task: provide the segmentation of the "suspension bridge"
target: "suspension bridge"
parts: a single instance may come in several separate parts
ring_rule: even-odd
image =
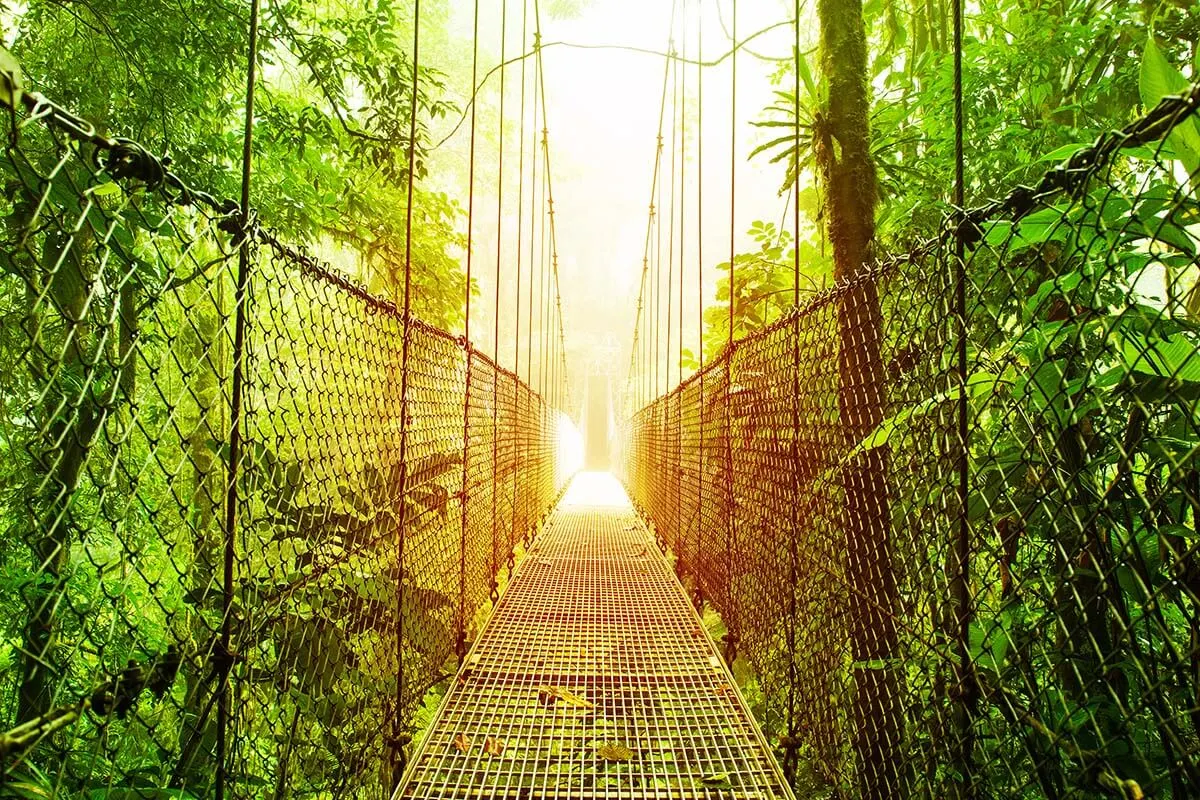
[[[734,98],[720,123],[735,122],[739,41],[715,63],[687,53],[686,13],[665,52],[658,131],[646,132],[654,164],[628,374],[615,392],[583,397],[563,310],[541,22],[534,2],[521,52],[486,76],[520,81],[518,110],[499,92],[498,208],[476,202],[476,104],[463,111],[470,139],[467,229],[496,225],[495,257],[483,258],[467,234],[462,327],[429,323],[442,288],[426,282],[414,230],[420,25],[414,25],[404,247],[369,263],[326,240],[299,246],[254,213],[255,58],[249,59],[240,201],[205,192],[149,147],[103,130],[5,70],[5,231],[0,289],[6,540],[0,551],[0,714],[4,796],[101,799],[282,798],[1189,798],[1200,792],[1200,554],[1197,550],[1200,348],[1196,172],[1188,148],[1200,122],[1200,86],[1172,93],[995,201],[966,206],[960,117],[953,207],[926,237],[900,250],[864,237],[847,272],[847,236],[834,237],[835,279],[807,289],[798,245],[779,267],[792,281],[766,295],[746,288],[733,235],[734,165],[719,341],[703,341],[702,308],[685,321],[685,294],[707,297],[719,283],[698,246],[706,221],[689,215],[687,164],[704,169],[706,128],[688,126],[688,80],[702,99],[704,70],[729,62]],[[581,428],[589,432],[590,460],[613,471],[582,473]],[[827,186],[835,216],[847,194]],[[800,232],[798,182],[789,209]]]

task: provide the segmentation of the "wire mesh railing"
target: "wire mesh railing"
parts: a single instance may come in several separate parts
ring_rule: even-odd
[[[678,569],[720,613],[727,627],[726,656],[747,660],[764,695],[765,715],[794,788],[808,796],[877,798],[1194,797],[1200,790],[1200,563],[1196,539],[1200,510],[1200,175],[1196,146],[1198,87],[1078,152],[1035,187],[1020,187],[1002,201],[955,217],[943,236],[814,298],[771,326],[748,337],[628,421],[624,447],[625,479],[636,502],[678,558]]]
[[[107,138],[39,95],[25,95],[23,108],[5,112],[0,289],[0,471],[0,609],[0,714],[4,796],[115,798],[283,797],[378,798],[395,786],[429,689],[448,676],[474,633],[478,610],[494,597],[517,545],[549,510],[565,477],[556,471],[554,440],[559,417],[530,387],[462,339],[410,318],[256,224],[244,229],[240,208],[188,188],[162,161],[130,141]],[[244,326],[244,381],[233,382],[237,326]],[[246,247],[250,278],[238,313],[238,255]],[[234,400],[240,404],[240,457],[230,463]]]

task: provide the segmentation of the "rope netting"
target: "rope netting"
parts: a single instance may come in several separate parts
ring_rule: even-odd
[[[257,225],[244,226],[240,207],[192,190],[137,144],[106,138],[39,95],[25,95],[25,108],[5,114],[0,292],[2,455],[0,602],[13,612],[0,623],[0,714],[10,730],[0,735],[6,785],[61,798],[282,797],[286,787],[328,797],[380,797],[394,787],[430,688],[449,677],[511,566],[514,550],[550,508],[566,476],[556,470],[554,441],[561,416],[524,382],[464,339],[425,324]],[[238,257],[248,253],[248,282],[239,308]],[[235,341],[243,341],[242,379],[235,383]],[[231,419],[237,417],[239,448],[231,461]]]
[[[747,663],[764,698],[762,714],[795,789],[810,797],[1192,797],[1200,790],[1200,612],[1200,466],[1200,271],[1196,166],[1176,144],[1196,130],[1200,88],[1194,88],[1052,169],[1040,184],[949,220],[945,232],[902,257],[883,258],[862,276],[812,297],[777,322],[727,347],[716,360],[637,412],[625,429],[623,463],[630,493],[677,558],[677,569],[726,623],[726,656]],[[965,277],[965,314],[959,312],[959,274]]]

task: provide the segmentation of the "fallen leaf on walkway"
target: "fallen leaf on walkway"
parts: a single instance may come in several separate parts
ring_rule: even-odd
[[[724,694],[732,691],[732,687],[726,683],[718,686],[716,690],[719,694]]]
[[[453,743],[458,750],[464,753],[468,751],[471,745],[471,741],[465,734],[460,732],[455,738]]]
[[[725,772],[706,775],[700,780],[704,785],[711,786],[728,785],[729,781],[729,773]]]
[[[543,686],[538,688],[539,696],[539,700],[545,705],[550,705],[556,700],[561,700],[571,706],[580,708],[591,709],[596,706],[582,697],[560,687],[550,686]]]
[[[627,747],[617,744],[603,744],[597,750],[597,754],[602,758],[608,761],[617,762],[627,762],[631,760],[633,756],[633,752]]]
[[[496,756],[501,756],[506,746],[504,740],[491,737],[487,737],[484,746],[484,752],[489,755]]]

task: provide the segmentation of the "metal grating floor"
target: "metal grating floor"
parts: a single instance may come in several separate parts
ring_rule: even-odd
[[[526,556],[455,681],[396,793],[402,798],[791,798],[767,745],[672,570],[614,477],[586,472],[577,477]]]

